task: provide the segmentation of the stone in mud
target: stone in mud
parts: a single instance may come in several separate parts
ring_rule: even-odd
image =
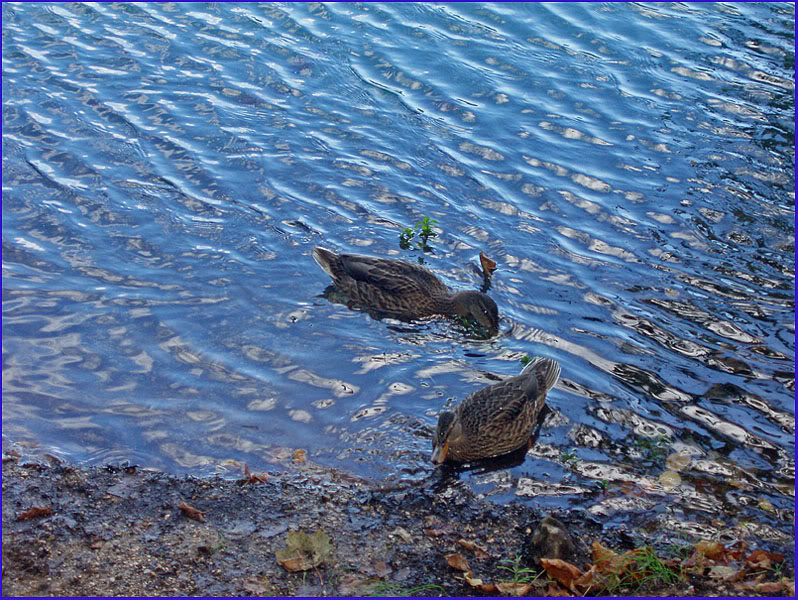
[[[573,539],[563,523],[551,516],[546,516],[541,521],[530,537],[525,540],[523,554],[528,565],[541,566],[540,558],[552,559],[571,560],[575,553],[576,549]]]

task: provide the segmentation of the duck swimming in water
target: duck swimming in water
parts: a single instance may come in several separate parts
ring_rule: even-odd
[[[465,462],[498,456],[514,451],[530,441],[533,431],[545,402],[547,392],[557,383],[561,370],[559,364],[553,359],[537,357],[526,365],[520,374],[472,393],[452,411],[445,411],[440,414],[433,442],[432,463],[440,464],[447,460],[458,462]]]
[[[337,254],[323,247],[316,247],[313,251],[313,258],[332,279],[335,287],[354,303],[365,308],[372,308],[400,318],[415,319],[436,315],[473,317],[478,323],[493,333],[498,331],[498,309],[496,303],[487,295],[478,291],[464,291],[452,293],[446,285],[429,270],[417,264],[401,260],[352,254]]]

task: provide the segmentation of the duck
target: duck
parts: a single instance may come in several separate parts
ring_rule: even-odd
[[[336,289],[345,295],[356,305],[377,310],[392,316],[409,320],[438,315],[473,317],[478,323],[492,332],[498,331],[499,319],[497,304],[486,294],[475,290],[453,292],[431,271],[417,264],[403,260],[353,254],[338,254],[321,246],[313,248],[313,258],[331,278]]]
[[[550,358],[536,357],[527,364],[520,374],[472,393],[452,411],[444,411],[440,413],[433,441],[433,452],[430,460],[437,465],[445,461],[466,462],[503,455],[514,451],[530,443],[533,431],[545,402],[548,391],[556,384],[561,372],[558,362]]]

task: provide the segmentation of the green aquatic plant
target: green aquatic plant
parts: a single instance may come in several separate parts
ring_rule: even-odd
[[[400,248],[405,249],[411,249],[411,241],[418,235],[419,240],[415,243],[419,249],[426,251],[430,250],[429,242],[432,238],[437,237],[437,233],[433,230],[433,226],[438,224],[436,220],[424,215],[423,219],[415,224],[414,228],[406,227],[401,231],[399,236]]]

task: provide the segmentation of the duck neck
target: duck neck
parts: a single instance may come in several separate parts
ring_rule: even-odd
[[[470,313],[467,307],[467,299],[470,292],[466,291],[462,291],[439,298],[439,305],[442,311],[446,314],[454,315],[454,314],[466,316]]]

